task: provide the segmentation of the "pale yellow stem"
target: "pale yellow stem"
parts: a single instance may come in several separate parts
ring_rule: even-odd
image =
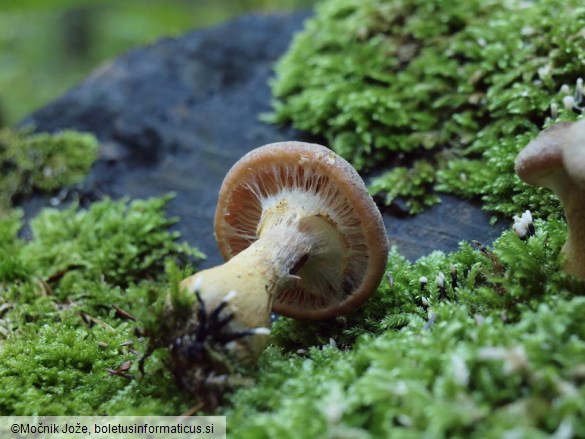
[[[269,328],[272,303],[278,291],[297,279],[290,271],[309,253],[316,240],[315,235],[299,230],[298,223],[293,225],[281,225],[270,230],[246,249],[222,265],[202,271],[182,281],[181,286],[194,294],[198,290],[208,313],[219,306],[222,301],[229,297],[224,313],[233,313],[234,317],[226,329],[230,331],[239,331],[260,328]],[[266,334],[261,333],[240,339],[232,345],[236,359],[243,361],[256,359],[265,347],[268,338]]]

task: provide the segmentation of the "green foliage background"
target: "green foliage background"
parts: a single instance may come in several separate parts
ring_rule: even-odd
[[[562,100],[561,84],[574,84],[584,66],[585,15],[577,1],[498,2],[419,0],[330,0],[321,2],[316,14],[279,65],[275,88],[277,120],[326,135],[332,145],[362,167],[395,160],[397,152],[405,153],[391,174],[372,184],[372,191],[388,192],[388,203],[396,196],[411,196],[413,212],[434,201],[431,186],[463,195],[482,195],[489,209],[508,215],[530,207],[535,217],[535,235],[522,240],[508,229],[491,245],[461,243],[458,251],[448,254],[436,251],[411,263],[392,248],[385,276],[376,294],[360,309],[345,317],[312,324],[281,318],[273,326],[271,344],[251,374],[255,384],[227,393],[218,413],[227,415],[230,437],[253,438],[321,437],[330,438],[585,437],[585,334],[582,317],[585,311],[584,284],[559,271],[566,228],[560,207],[550,194],[522,185],[511,171],[516,153],[549,119],[550,102]],[[63,210],[46,209],[31,223],[31,239],[21,238],[22,212],[11,205],[17,197],[74,183],[88,170],[96,150],[95,138],[73,133],[59,137],[4,131],[0,136],[0,164],[11,171],[0,184],[7,188],[0,226],[0,414],[184,414],[198,399],[177,389],[165,366],[166,352],[162,348],[146,361],[144,377],[136,369],[149,335],[160,328],[164,302],[178,280],[189,274],[201,254],[168,229],[177,219],[167,218],[164,209],[169,197],[149,200],[103,200],[84,210],[76,205]],[[575,119],[575,115],[561,108],[557,119]],[[411,184],[392,185],[407,175]],[[60,154],[73,149],[86,154]]]
[[[139,45],[148,44],[162,37],[172,37],[197,28],[210,26],[245,13],[255,12],[263,13],[312,7],[315,0],[180,0],[127,0],[123,1],[105,0],[0,0],[0,126],[11,125],[30,112],[62,94],[65,90],[79,82],[100,63]]]

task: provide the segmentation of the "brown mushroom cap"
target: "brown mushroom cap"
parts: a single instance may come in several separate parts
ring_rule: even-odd
[[[375,291],[385,271],[388,252],[388,241],[381,216],[359,175],[350,164],[327,148],[320,145],[297,142],[281,142],[263,146],[248,153],[233,166],[226,176],[221,188],[215,218],[215,234],[222,255],[228,260],[243,250],[276,225],[305,219],[304,227],[322,227],[324,234],[334,234],[335,249],[309,254],[300,262],[298,272],[290,273],[301,277],[300,282],[282,289],[274,299],[273,310],[280,314],[302,319],[322,319],[344,314],[359,306]]]
[[[515,172],[525,182],[532,185],[551,187],[555,174],[564,167],[562,152],[566,137],[566,131],[572,122],[561,122],[550,127],[544,130],[521,151],[518,155],[515,162]]]
[[[585,189],[585,118],[571,124],[566,135],[566,144],[564,147],[562,152],[564,165],[569,176],[573,182],[583,189]]]

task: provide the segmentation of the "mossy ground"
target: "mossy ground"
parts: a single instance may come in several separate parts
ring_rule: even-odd
[[[87,173],[89,168],[96,158],[98,149],[98,144],[95,138],[88,134],[68,131],[64,131],[54,135],[43,133],[33,133],[9,129],[0,129],[0,217],[15,202],[35,192],[50,192],[62,187],[71,185],[81,180]]]
[[[281,66],[319,84],[312,92],[317,111],[324,111],[322,132],[360,167],[385,161],[387,147],[402,139],[401,150],[418,155],[421,143],[432,154],[415,166],[424,198],[433,182],[428,166],[444,160],[442,184],[448,185],[450,171],[462,194],[482,194],[491,209],[507,215],[532,207],[536,234],[523,240],[507,230],[493,243],[462,243],[458,251],[448,254],[434,252],[411,264],[392,248],[386,276],[374,297],[355,313],[332,321],[308,324],[283,318],[274,323],[272,341],[252,375],[256,384],[234,391],[217,411],[228,416],[230,436],[255,438],[282,437],[376,438],[381,437],[585,437],[585,340],[583,284],[559,272],[566,229],[558,203],[544,192],[532,190],[515,180],[511,169],[514,155],[540,128],[560,82],[573,83],[584,54],[575,48],[571,37],[585,29],[582,9],[550,0],[533,3],[520,13],[515,2],[449,2],[439,8],[439,2],[325,0]],[[101,201],[84,210],[75,205],[63,210],[45,210],[31,223],[32,240],[18,238],[23,214],[9,207],[0,218],[0,414],[178,414],[190,409],[194,401],[178,390],[166,368],[164,348],[145,361],[145,376],[138,376],[137,364],[148,343],[144,336],[157,329],[164,299],[200,254],[167,229],[175,220],[164,216],[165,199]],[[411,82],[417,93],[404,92],[403,101],[387,100],[384,82],[379,100],[355,98],[355,106],[328,107],[325,98],[336,99],[337,69],[346,65],[347,87],[357,87],[370,97],[369,87],[398,76],[396,92]],[[452,95],[450,82],[471,60],[482,68],[476,82],[463,81]],[[417,76],[399,78],[417,58],[411,53],[436,57],[436,69],[422,61]],[[379,73],[379,41],[386,41],[388,63],[402,64],[402,70]],[[363,54],[363,70],[372,74],[354,77],[347,45]],[[347,135],[356,136],[364,150],[348,150]],[[295,56],[315,69],[312,76],[291,61]],[[312,90],[306,82],[291,87],[290,96]],[[328,71],[331,75],[330,94],[318,94]],[[371,102],[379,103],[384,117],[373,118]],[[305,95],[297,105],[304,111],[311,100]],[[451,40],[463,31],[475,38]],[[385,143],[367,142],[368,132]],[[481,93],[480,101],[468,102],[472,93]],[[327,123],[335,112],[339,126]],[[393,31],[402,37],[390,45]],[[394,123],[367,125],[378,119]],[[445,61],[442,53],[459,53]],[[278,111],[293,115],[292,106]],[[575,117],[561,110],[560,118]],[[525,32],[510,32],[514,25]]]
[[[17,236],[22,226],[22,211],[8,207],[0,217],[0,389],[0,414],[32,415],[155,413],[170,414],[189,409],[189,400],[178,392],[163,363],[164,353],[155,353],[146,365],[145,379],[135,380],[137,364],[145,349],[144,332],[155,326],[170,285],[189,272],[179,272],[175,264],[188,268],[190,263],[202,257],[201,253],[185,244],[177,242],[178,234],[168,230],[177,220],[165,217],[164,210],[169,197],[148,200],[101,200],[85,210],[75,203],[64,209],[44,209],[30,224],[32,239],[26,241]],[[4,133],[4,162],[12,165],[2,184],[11,192],[4,192],[6,205],[14,201],[12,194],[27,195],[33,191],[54,190],[65,184],[73,184],[88,171],[97,151],[97,142],[92,136],[78,133],[36,134],[11,131]],[[41,185],[48,176],[44,170],[53,163],[59,163],[58,172],[51,172],[54,181]]]
[[[190,258],[201,256],[196,250],[176,242],[177,235],[166,230],[176,221],[165,218],[163,211],[167,198],[143,201],[105,200],[93,204],[89,210],[78,210],[76,206],[62,211],[45,209],[31,224],[33,240],[22,242],[15,233],[20,227],[19,211],[0,221],[2,257],[0,263],[0,414],[42,414],[49,415],[159,412],[168,414],[177,412],[177,405],[188,403],[173,387],[172,379],[164,373],[158,355],[148,361],[146,378],[139,383],[123,373],[115,373],[128,360],[134,365],[127,375],[135,375],[136,366],[145,349],[144,332],[152,323],[172,282],[172,260],[186,267]]]
[[[564,235],[562,223],[537,222],[537,234],[524,242],[511,232],[506,232],[488,249],[462,243],[461,250],[447,255],[437,251],[411,264],[392,249],[388,266],[392,278],[383,281],[376,296],[355,314],[334,322],[308,324],[283,319],[275,324],[273,344],[263,357],[258,374],[258,385],[235,394],[228,421],[239,426],[238,437],[295,437],[300,430],[309,437],[375,438],[380,437],[504,437],[507,433],[519,437],[547,437],[556,431],[576,438],[585,434],[585,395],[582,385],[585,362],[585,332],[579,316],[585,306],[585,298],[578,296],[584,286],[558,273],[557,259]],[[441,291],[436,280],[439,271],[446,275],[445,290]],[[456,284],[452,284],[450,271],[457,272]],[[419,281],[424,275],[428,280],[424,288]]]
[[[241,437],[296,437],[299,430],[308,437],[379,437],[390,432],[412,438],[424,433],[437,437],[452,437],[475,433],[497,438],[507,430],[529,435],[568,429],[579,435],[584,434],[585,397],[581,384],[585,376],[585,333],[579,319],[585,309],[585,299],[576,295],[582,285],[558,272],[558,255],[566,234],[563,222],[536,221],[536,234],[524,241],[508,230],[489,248],[466,243],[452,255],[435,252],[411,264],[392,249],[387,276],[375,297],[354,314],[331,322],[309,324],[281,318],[274,326],[272,346],[264,354],[254,376],[256,385],[235,392],[220,411],[228,414],[228,421]],[[156,318],[171,285],[189,272],[178,272],[173,262],[184,265],[186,256],[198,256],[197,252],[175,241],[176,236],[165,230],[173,222],[164,218],[165,198],[146,201],[104,200],[87,209],[46,210],[32,222],[33,240],[24,243],[15,236],[21,222],[17,212],[0,223],[1,246],[13,255],[2,263],[0,378],[0,413],[9,414],[170,414],[188,411],[192,400],[177,390],[164,365],[164,350],[147,359],[145,377],[137,377],[137,364],[145,348],[143,330],[157,326]],[[131,360],[130,377],[110,373]],[[441,272],[446,274],[445,291],[441,291],[435,277]],[[137,322],[128,319],[118,308],[134,316]],[[421,276],[430,279],[421,287]]]

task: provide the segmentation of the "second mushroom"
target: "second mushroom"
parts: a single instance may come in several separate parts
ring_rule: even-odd
[[[182,281],[181,287],[197,297],[197,309],[193,312],[198,324],[177,332],[170,351],[180,368],[174,370],[176,376],[186,385],[200,374],[197,357],[212,344],[238,364],[250,363],[256,360],[267,343],[272,311],[299,319],[325,319],[345,314],[362,304],[376,289],[385,271],[388,251],[388,242],[381,216],[359,175],[348,162],[323,146],[298,142],[284,142],[266,145],[248,153],[231,168],[221,186],[215,218],[215,236],[221,252],[227,262],[222,265],[202,271]]]
[[[562,251],[566,258],[563,267],[563,271],[585,280],[585,216],[583,212],[585,201],[585,119],[575,122],[560,122],[544,130],[520,152],[516,159],[515,170],[518,176],[527,183],[534,185],[546,187],[554,191],[563,206],[568,228],[567,240]]]

